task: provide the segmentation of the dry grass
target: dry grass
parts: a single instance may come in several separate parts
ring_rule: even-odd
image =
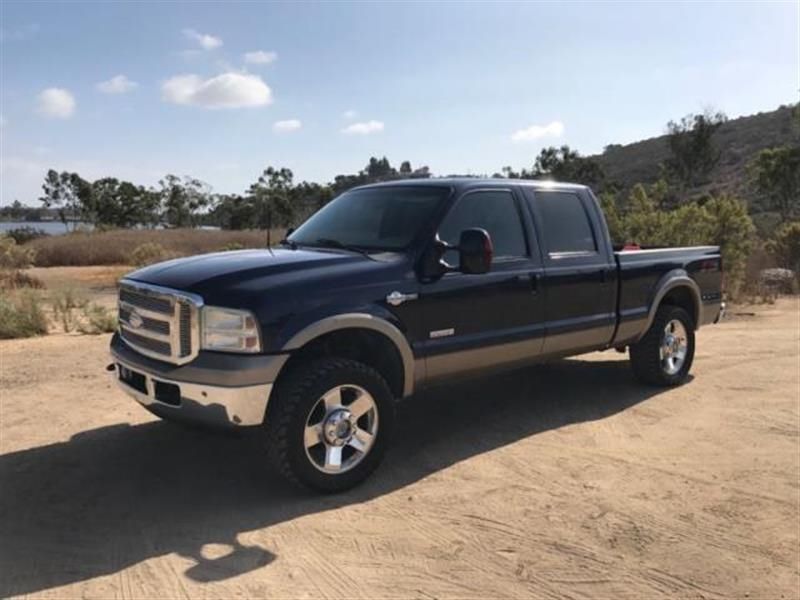
[[[14,290],[22,288],[42,289],[46,286],[43,281],[23,270],[7,269],[0,268],[0,291],[7,290]]]
[[[234,247],[257,248],[266,246],[266,231],[228,231],[189,229],[171,230],[117,230],[101,232],[77,232],[34,240],[25,246],[35,250],[35,264],[40,267],[65,266],[114,265],[131,264],[134,250],[144,244],[158,244],[171,256],[186,256],[217,251]],[[284,230],[272,230],[272,243],[277,243],[284,235]]]

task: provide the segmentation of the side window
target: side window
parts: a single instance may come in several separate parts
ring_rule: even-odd
[[[579,196],[570,192],[558,192],[536,191],[535,196],[542,220],[542,227],[546,240],[547,254],[568,253],[592,253],[597,252],[597,245],[588,215]]]
[[[494,260],[527,256],[527,250],[521,217],[512,194],[508,191],[482,191],[465,194],[447,214],[439,229],[439,235],[442,240],[454,245],[458,244],[460,235],[463,230],[476,227],[485,229],[491,237],[494,249]],[[451,265],[458,262],[457,252],[448,252],[445,258]]]

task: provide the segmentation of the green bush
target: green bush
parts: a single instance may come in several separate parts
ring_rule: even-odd
[[[30,267],[34,262],[36,253],[34,249],[18,245],[14,238],[4,235],[0,237],[0,268],[11,269],[22,269]]]
[[[28,226],[22,226],[24,227],[15,228],[5,231],[5,235],[13,239],[18,244],[24,244],[35,239],[46,237],[49,235],[46,231],[36,228]]]
[[[79,324],[78,328],[81,333],[96,335],[97,334],[114,332],[117,328],[117,316],[111,311],[102,306],[95,303],[91,303],[83,308],[83,322]]]
[[[766,249],[769,254],[774,257],[779,266],[793,270],[796,277],[800,277],[800,221],[794,221],[783,225],[776,231],[775,237],[767,242]]]
[[[39,296],[34,291],[26,290],[16,294],[0,294],[0,339],[9,339],[29,337],[48,333],[47,319],[42,308]]]
[[[634,187],[628,198],[625,211],[618,211],[615,197],[604,197],[601,201],[614,241],[618,243],[635,243],[641,246],[663,246],[720,245],[723,261],[727,292],[734,295],[739,291],[744,279],[747,259],[753,244],[755,229],[744,204],[736,198],[723,194],[687,202],[671,210],[662,210],[660,199],[663,191],[658,184],[649,188],[639,184]]]

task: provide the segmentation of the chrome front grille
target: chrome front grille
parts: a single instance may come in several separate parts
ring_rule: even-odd
[[[192,360],[199,351],[199,321],[202,298],[193,294],[129,280],[123,280],[120,284],[118,305],[120,334],[125,343],[141,354],[176,364],[183,364]]]

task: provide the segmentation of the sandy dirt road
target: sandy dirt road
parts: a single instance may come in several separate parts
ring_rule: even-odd
[[[113,387],[104,374],[108,338],[67,335],[0,343],[2,410],[0,417],[0,596],[26,595],[55,598],[236,597],[289,598],[653,598],[798,598],[800,591],[800,309],[797,299],[788,300],[700,332],[693,379],[683,387],[665,391],[639,387],[632,379],[625,356],[612,352],[593,354],[428,394],[402,405],[394,444],[377,475],[355,491],[334,497],[317,497],[295,491],[266,471],[253,440],[189,431],[158,421]]]

